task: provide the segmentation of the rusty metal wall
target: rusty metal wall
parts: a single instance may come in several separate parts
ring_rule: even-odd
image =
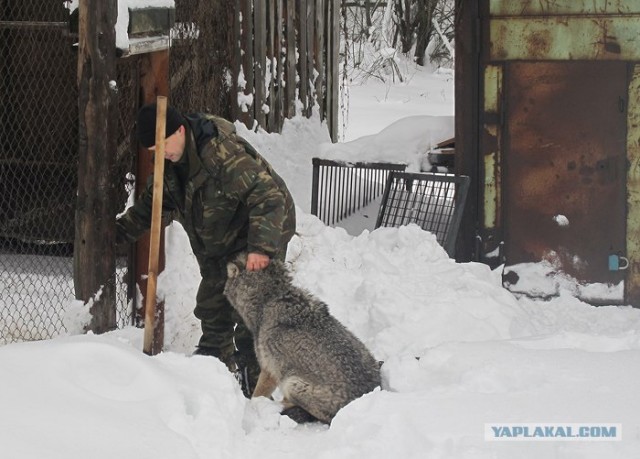
[[[77,182],[78,104],[76,81],[77,54],[74,45],[78,38],[69,33],[69,12],[62,2],[39,0],[0,0],[0,344],[16,341],[49,338],[65,332],[64,309],[74,299],[72,258],[73,250],[76,186]],[[121,183],[116,184],[121,202],[126,202],[126,171],[130,171],[133,158],[129,134],[136,108],[138,90],[135,60],[119,63],[120,122],[118,155]],[[118,260],[118,316],[120,326],[130,322],[131,296],[127,282],[127,257],[124,253]]]
[[[630,266],[626,271],[628,276],[625,283],[625,298],[640,302],[640,239],[638,235],[640,231],[640,129],[637,129],[640,125],[640,63],[630,64],[631,69],[629,78],[627,114],[627,158],[628,162],[627,177],[627,255],[630,259]]]
[[[625,252],[626,106],[626,63],[578,62],[573,63],[537,62],[533,63],[511,63],[506,66],[505,97],[506,110],[503,170],[504,175],[505,255],[509,264],[547,260],[566,273],[586,282],[619,283],[624,277],[621,271],[611,272],[608,268],[608,254]]]
[[[476,10],[461,18],[467,21],[466,36],[470,40],[477,33],[476,49],[470,41],[458,69],[478,69],[478,98],[474,110],[462,112],[458,125],[479,133],[476,145],[461,144],[459,153],[469,165],[477,160],[478,226],[478,258],[494,267],[504,263],[509,266],[524,262],[552,261],[559,272],[573,275],[579,282],[624,285],[625,301],[640,307],[640,275],[631,273],[640,254],[630,228],[636,227],[637,212],[633,212],[636,178],[627,168],[638,158],[634,140],[640,137],[640,127],[632,121],[637,105],[630,94],[633,70],[640,56],[636,41],[640,28],[640,0],[561,0],[552,2],[493,0],[482,0]],[[629,272],[611,269],[608,264],[609,255],[626,256],[631,260]],[[554,217],[567,216],[568,224],[562,227]],[[457,72],[455,82],[470,78]],[[456,87],[457,107],[462,90]],[[472,137],[467,131],[461,138]],[[471,118],[478,113],[477,123]]]
[[[490,0],[489,11],[491,18],[489,26],[490,34],[490,54],[492,60],[622,60],[630,61],[640,59],[640,49],[637,45],[637,25],[640,18],[640,0],[567,0],[548,2],[533,1],[515,2],[511,0]]]

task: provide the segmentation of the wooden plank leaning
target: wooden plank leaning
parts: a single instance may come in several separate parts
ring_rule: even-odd
[[[149,261],[145,313],[145,319],[143,352],[149,355],[154,355],[161,351],[154,339],[154,330],[156,322],[156,299],[161,229],[161,219],[162,209],[165,143],[167,97],[158,95],[157,100],[156,129],[153,190],[152,215],[150,235]]]

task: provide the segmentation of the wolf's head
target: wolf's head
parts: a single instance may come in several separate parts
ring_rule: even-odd
[[[246,271],[246,252],[230,260],[227,264],[227,280],[225,286],[224,293],[231,304],[238,312],[251,332],[255,333],[259,325],[264,307],[274,297],[280,295],[290,287],[290,275],[283,263],[277,260],[271,260],[269,264],[265,269],[258,271]]]

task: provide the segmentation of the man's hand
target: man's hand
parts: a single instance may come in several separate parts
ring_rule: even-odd
[[[266,255],[258,253],[249,253],[247,257],[246,269],[249,271],[258,271],[263,269],[267,267],[271,259]]]

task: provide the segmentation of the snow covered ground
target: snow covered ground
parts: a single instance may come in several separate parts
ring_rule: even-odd
[[[365,342],[382,365],[383,387],[343,408],[330,426],[317,424],[297,425],[279,414],[279,403],[264,399],[246,401],[226,368],[214,358],[189,356],[199,336],[199,324],[192,315],[199,274],[184,232],[176,223],[167,232],[167,268],[158,281],[166,306],[166,352],[151,358],[142,353],[142,330],[129,328],[100,336],[74,334],[74,321],[69,319],[70,337],[0,346],[0,457],[13,459],[214,458],[449,458],[453,459],[640,458],[640,397],[637,389],[640,373],[640,311],[629,307],[592,307],[573,297],[571,289],[560,289],[560,296],[548,302],[518,299],[501,287],[500,274],[478,263],[458,263],[448,258],[433,236],[415,226],[382,229],[353,236],[341,228],[329,228],[309,214],[311,158],[330,148],[328,134],[317,120],[293,119],[281,134],[242,132],[268,158],[290,186],[298,206],[298,234],[289,246],[288,259],[296,282],[327,302],[332,313]],[[449,75],[417,73],[409,84],[385,92],[376,100],[376,85],[352,89],[348,141],[378,133],[405,116],[451,116],[453,85]],[[615,438],[518,438],[491,439],[492,427],[503,433],[515,433],[504,426],[515,425],[556,426],[555,435],[569,432],[556,427],[580,424],[591,433],[615,431]],[[414,142],[422,130],[415,127],[396,142]],[[77,305],[59,304],[74,313],[76,329],[80,327]]]

